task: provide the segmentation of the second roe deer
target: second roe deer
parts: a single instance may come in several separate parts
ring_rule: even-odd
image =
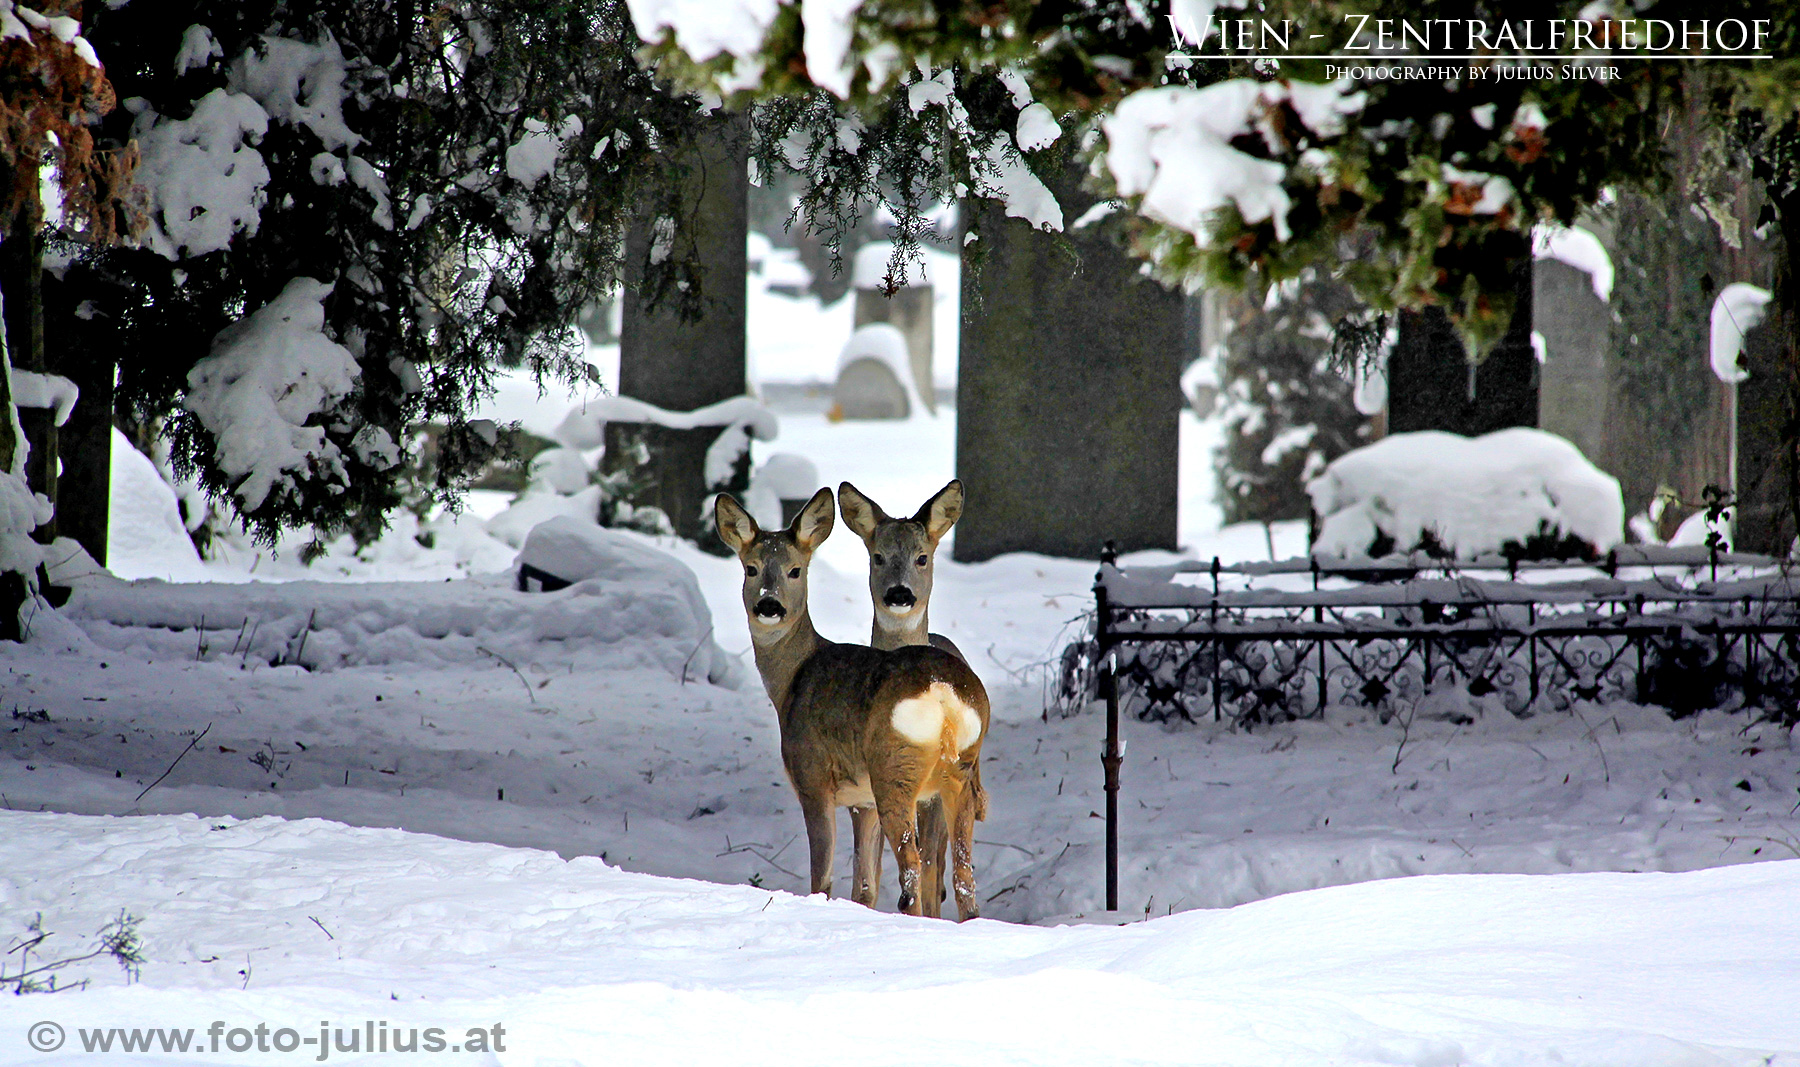
[[[870,646],[890,650],[912,645],[933,645],[968,661],[949,638],[929,631],[928,613],[937,547],[962,514],[964,495],[961,480],[953,479],[908,518],[894,518],[847,481],[840,484],[837,502],[846,525],[862,539],[870,558],[869,585],[874,611]],[[947,837],[943,813],[935,801],[926,801],[919,814],[923,872],[924,914],[937,915],[943,898],[942,866]],[[972,783],[976,821],[987,818],[987,799],[977,766]]]

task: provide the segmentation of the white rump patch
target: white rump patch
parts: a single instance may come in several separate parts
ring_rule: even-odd
[[[956,747],[959,754],[981,738],[981,724],[979,714],[960,698],[949,683],[936,681],[922,694],[897,702],[892,713],[892,726],[901,736],[915,744],[928,745],[937,742],[942,736],[946,720],[954,726]]]

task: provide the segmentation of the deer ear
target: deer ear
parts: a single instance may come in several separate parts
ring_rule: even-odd
[[[716,530],[722,542],[735,553],[741,554],[745,547],[753,541],[759,532],[756,522],[746,509],[730,494],[721,493],[715,499],[714,513]]]
[[[831,533],[834,522],[833,496],[829,487],[822,487],[795,518],[788,531],[798,547],[810,555]]]
[[[879,522],[887,520],[887,516],[877,504],[859,491],[850,483],[846,481],[840,484],[838,492],[838,504],[846,526],[866,542],[871,538]]]
[[[957,479],[953,479],[921,507],[912,520],[924,526],[928,537],[934,545],[953,527],[962,514],[964,498],[963,484]]]

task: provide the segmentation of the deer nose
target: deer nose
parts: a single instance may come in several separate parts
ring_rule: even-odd
[[[883,599],[884,603],[890,607],[903,609],[912,607],[916,602],[916,597],[910,588],[900,585],[891,586],[884,594]]]
[[[772,597],[762,597],[755,606],[755,612],[758,617],[767,620],[778,621],[784,618],[787,612],[784,606],[777,600]]]

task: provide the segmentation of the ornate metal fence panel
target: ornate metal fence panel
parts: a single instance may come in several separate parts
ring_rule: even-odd
[[[1624,700],[1662,705],[1679,715],[1738,701],[1793,719],[1800,696],[1800,580],[1782,560],[1706,549],[1627,545],[1592,563],[1530,563],[1501,557],[1454,564],[1417,555],[1330,562],[1308,559],[1259,564],[1120,567],[1109,546],[1097,574],[1094,632],[1064,650],[1063,699],[1106,702],[1107,901],[1117,908],[1118,715],[1124,707],[1142,719],[1195,721],[1205,716],[1247,725],[1320,716],[1327,707],[1349,704],[1374,709],[1382,718],[1411,713],[1431,694],[1459,690],[1518,715],[1569,708],[1579,701]]]

